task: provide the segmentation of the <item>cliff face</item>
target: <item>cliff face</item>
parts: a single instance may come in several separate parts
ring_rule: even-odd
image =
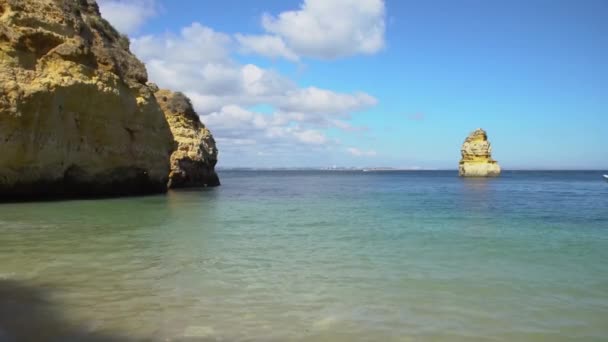
[[[500,167],[496,161],[492,159],[491,153],[492,151],[490,142],[488,141],[486,132],[482,129],[477,129],[466,138],[462,146],[461,151],[462,158],[459,164],[459,175],[467,177],[479,177],[498,176],[501,171]]]
[[[154,95],[155,87],[148,86],[146,68],[129,50],[129,41],[102,19],[95,0],[0,0],[0,199],[38,198],[46,196],[87,196],[139,194],[166,191],[169,178],[169,158],[176,145],[164,114]]]
[[[173,188],[203,186],[215,186],[220,185],[219,179],[214,169],[217,162],[218,151],[212,134],[201,122],[199,117],[195,112],[189,99],[181,93],[174,93],[168,90],[160,90],[155,93],[158,101],[163,111],[177,145],[176,149],[172,154],[170,160],[169,187]]]

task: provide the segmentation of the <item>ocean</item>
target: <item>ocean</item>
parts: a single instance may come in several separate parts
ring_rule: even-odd
[[[197,190],[172,191],[165,195],[112,199],[0,204],[0,341],[141,341],[608,341],[608,184],[597,171],[507,171],[495,179],[462,179],[453,171],[363,172],[303,171],[221,171],[222,187]]]

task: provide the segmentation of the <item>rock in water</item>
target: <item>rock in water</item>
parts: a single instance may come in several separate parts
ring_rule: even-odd
[[[496,161],[492,159],[491,153],[492,151],[490,142],[488,141],[486,132],[482,129],[477,129],[466,138],[462,146],[461,152],[462,158],[459,164],[459,175],[467,177],[487,177],[498,176],[501,171],[500,167]]]
[[[151,89],[146,85],[147,75],[144,65],[130,52],[128,39],[120,34],[101,17],[96,2],[91,0],[0,0],[0,195],[5,198],[35,198],[47,196],[94,196],[160,192],[166,189],[169,156],[173,148],[172,137],[168,125]]]
[[[170,160],[169,187],[174,188],[204,186],[215,186],[220,185],[219,179],[214,169],[217,162],[218,151],[212,134],[201,122],[190,101],[186,96],[179,92],[174,93],[168,90],[159,90],[155,94],[167,120],[174,138],[177,144],[177,148],[172,154]]]
[[[157,88],[147,83],[147,73],[143,64],[129,50],[129,41],[102,18],[95,0],[0,0],[0,200],[30,199],[64,196],[107,196],[165,192],[169,178],[169,158],[176,145],[164,114],[154,95]],[[187,127],[180,127],[178,131],[183,133]],[[193,135],[201,134],[198,129]],[[203,172],[209,172],[207,165]]]

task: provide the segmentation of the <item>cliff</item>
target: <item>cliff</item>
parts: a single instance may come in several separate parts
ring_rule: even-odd
[[[129,41],[103,19],[94,0],[0,0],[0,199],[31,199],[62,196],[107,196],[165,192],[169,178],[170,156],[177,146],[166,118],[154,94],[155,88],[147,84],[147,73],[143,64],[129,50]]]
[[[207,186],[215,186],[220,185],[219,179],[214,169],[217,162],[218,151],[212,134],[201,122],[199,117],[195,112],[189,99],[181,93],[175,93],[168,90],[158,90],[155,94],[163,111],[177,145],[176,150],[171,154],[170,161],[169,187],[173,188]]]
[[[462,157],[459,164],[459,175],[467,177],[485,177],[498,176],[501,171],[500,167],[496,161],[492,159],[491,155],[492,151],[491,145],[488,140],[486,132],[482,129],[477,129],[466,138],[462,146],[461,151]]]

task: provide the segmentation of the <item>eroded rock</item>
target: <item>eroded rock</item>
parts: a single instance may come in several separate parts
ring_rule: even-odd
[[[501,171],[500,167],[496,161],[492,159],[491,155],[492,151],[491,145],[487,137],[487,133],[481,128],[472,132],[465,140],[462,146],[461,151],[462,157],[459,164],[459,175],[467,177],[487,177],[498,176]]]
[[[144,66],[129,50],[129,42],[101,17],[96,2],[91,0],[0,0],[0,199],[34,199],[47,196],[97,196],[165,192],[169,171],[169,157],[175,146],[169,126],[152,90],[147,84],[147,74]]]
[[[217,162],[218,151],[212,134],[204,125],[194,110],[190,101],[183,93],[166,90],[160,90],[156,92],[156,97],[163,110],[177,146],[170,159],[169,188],[208,186],[216,186],[220,184],[219,179],[214,168]]]

